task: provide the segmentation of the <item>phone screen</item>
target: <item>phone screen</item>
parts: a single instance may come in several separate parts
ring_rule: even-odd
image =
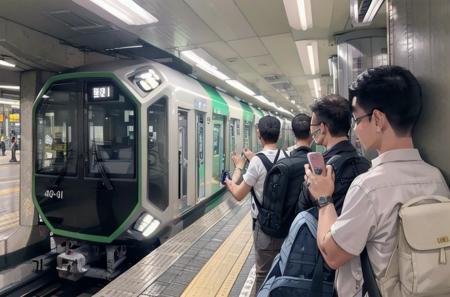
[[[307,156],[308,160],[311,167],[311,169],[316,175],[320,175],[324,172],[325,168],[325,163],[322,154],[318,152],[311,152],[307,154]]]

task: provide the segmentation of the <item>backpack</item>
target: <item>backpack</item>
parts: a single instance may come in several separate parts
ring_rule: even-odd
[[[298,214],[295,218],[291,226],[288,237],[284,241],[280,252],[274,259],[272,266],[256,297],[288,297],[292,296],[299,297],[333,297],[335,272],[325,264],[316,242],[317,226],[317,208],[312,208]]]
[[[302,156],[291,156],[277,161],[278,153],[273,165],[264,154],[258,153],[257,155],[263,163],[267,171],[267,174],[264,183],[262,199],[262,204],[255,198],[255,203],[258,209],[258,214],[257,219],[263,232],[268,235],[277,238],[285,238],[289,231],[290,226],[296,215],[296,207],[299,195],[301,190],[305,172],[304,165],[307,161],[306,155]]]
[[[362,253],[361,260],[363,270],[364,282],[369,284],[378,283],[378,287],[368,285],[364,290],[369,292],[370,297],[380,296],[387,297],[441,297],[450,296],[450,220],[449,216],[450,210],[450,200],[445,197],[432,195],[415,198],[401,206],[399,213],[399,227],[397,233],[398,244],[391,257],[384,277],[374,282],[374,277],[367,254]],[[365,261],[369,265],[364,265]]]

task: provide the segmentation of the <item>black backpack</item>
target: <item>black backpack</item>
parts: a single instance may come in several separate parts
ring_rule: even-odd
[[[273,164],[262,152],[257,154],[266,168],[267,172],[264,184],[262,198],[262,204],[257,200],[253,191],[254,200],[258,210],[257,220],[263,232],[268,235],[277,238],[285,238],[289,231],[290,226],[296,215],[296,207],[300,191],[301,191],[304,178],[304,166],[307,162],[307,155],[293,156],[278,160],[279,150]]]

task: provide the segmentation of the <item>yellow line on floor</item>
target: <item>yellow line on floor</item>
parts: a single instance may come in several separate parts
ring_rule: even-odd
[[[181,296],[184,297],[201,297],[216,296],[226,281],[228,282],[228,275],[236,270],[240,271],[240,270],[246,260],[242,261],[241,256],[242,252],[248,256],[249,250],[247,252],[248,246],[248,242],[252,240],[251,220],[250,215],[244,216],[244,218],[213,255],[196,276],[185,290]]]
[[[16,211],[9,213],[0,216],[0,232],[3,232],[16,226],[17,224],[18,226],[19,218],[19,211]]]
[[[8,195],[9,194],[18,193],[20,191],[20,187],[12,187],[14,188],[9,188],[0,190],[0,196]]]
[[[247,243],[236,262],[231,271],[228,275],[222,286],[216,295],[217,296],[223,297],[227,297],[231,291],[236,280],[242,268],[245,263],[253,245],[253,237],[249,237],[251,238],[247,241]]]

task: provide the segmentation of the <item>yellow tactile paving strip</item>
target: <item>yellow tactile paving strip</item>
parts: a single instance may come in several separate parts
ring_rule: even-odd
[[[252,243],[251,217],[247,215],[229,236],[200,271],[186,289],[181,296],[186,297],[228,296],[228,294],[231,290],[234,282],[238,275],[251,249]]]
[[[2,215],[0,215],[0,233],[4,232],[8,230],[17,226],[18,226],[19,220],[19,211],[16,211]]]
[[[2,196],[10,194],[19,193],[20,189],[20,187],[12,187],[14,188],[9,188],[0,190],[0,196]]]

